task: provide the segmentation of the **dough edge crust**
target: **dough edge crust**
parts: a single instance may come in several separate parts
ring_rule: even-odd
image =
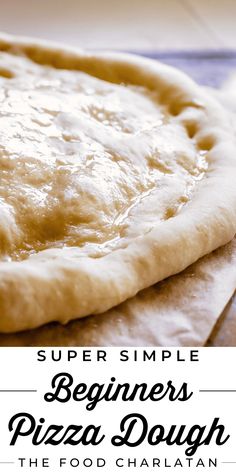
[[[34,259],[20,262],[0,263],[0,332],[13,332],[34,328],[51,321],[58,321],[62,323],[91,314],[101,313],[131,297],[141,290],[181,271],[201,257],[230,241],[236,233],[236,188],[235,184],[236,172],[235,161],[236,143],[230,128],[229,116],[220,105],[183,73],[173,68],[151,60],[122,53],[93,53],[44,41],[0,34],[0,50],[25,54],[37,62],[47,65],[80,70],[110,81],[126,81],[151,88],[157,87],[162,97],[168,96],[169,103],[178,104],[180,109],[179,116],[182,121],[196,121],[198,126],[198,136],[203,135],[203,139],[213,143],[209,152],[209,169],[203,180],[198,184],[192,199],[175,217],[171,218],[145,235],[139,236],[125,247],[116,250],[100,258],[84,257],[80,259],[63,256],[54,260],[38,261]],[[204,105],[204,112],[190,100],[197,97]]]

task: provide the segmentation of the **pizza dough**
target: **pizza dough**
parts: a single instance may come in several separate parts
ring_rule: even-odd
[[[135,295],[138,291],[182,270],[202,256],[231,240],[236,232],[236,197],[234,156],[235,138],[232,134],[227,112],[183,74],[171,68],[149,60],[121,54],[90,54],[22,39],[18,40],[5,36],[0,40],[0,169],[1,173],[0,194],[0,233],[1,237],[0,288],[0,331],[8,332],[32,328],[53,320],[63,322],[94,313],[100,313]]]
[[[202,258],[182,272],[140,292],[134,297],[104,313],[72,321],[65,326],[58,323],[51,323],[35,329],[18,333],[0,334],[0,346],[75,346],[79,347],[94,346],[111,346],[115,347],[124,346],[130,347],[147,346],[200,346],[204,345],[222,311],[235,290],[236,282],[236,237],[233,241]]]

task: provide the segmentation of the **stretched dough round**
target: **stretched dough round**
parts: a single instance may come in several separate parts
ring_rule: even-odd
[[[235,140],[228,115],[219,104],[184,74],[168,66],[136,56],[114,53],[87,53],[38,41],[2,35],[0,39],[0,176],[0,331],[7,332],[33,328],[54,320],[65,323],[72,319],[103,312],[132,296],[142,289],[182,270],[202,256],[231,240],[236,232]]]

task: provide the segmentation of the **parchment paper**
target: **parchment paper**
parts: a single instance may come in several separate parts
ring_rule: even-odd
[[[214,347],[219,346],[223,347],[236,346],[236,291],[233,296],[230,300],[217,322],[211,334],[209,340],[208,338],[207,346]]]
[[[115,308],[103,314],[72,322],[65,326],[55,323],[27,332],[9,335],[0,335],[0,346],[200,346],[205,344],[217,321],[235,291],[236,285],[236,239],[230,243],[198,261],[183,272],[141,292],[135,297]],[[235,82],[229,81],[220,92],[210,90],[232,113],[232,122],[234,118],[233,112],[236,108],[236,73]],[[236,345],[236,315],[230,315],[232,332],[228,338],[229,345]],[[219,334],[222,322],[218,322],[212,338],[207,344],[216,345],[221,342]],[[228,316],[224,315],[224,323]]]

